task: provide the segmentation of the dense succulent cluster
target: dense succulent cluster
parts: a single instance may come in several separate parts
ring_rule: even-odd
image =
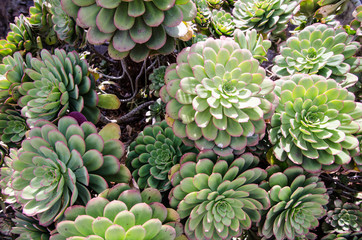
[[[37,121],[29,133],[29,138],[23,141],[21,149],[13,152],[7,160],[11,169],[7,168],[3,170],[10,172],[12,176],[8,179],[6,190],[9,194],[16,197],[16,201],[23,206],[23,212],[29,216],[37,216],[41,225],[48,226],[55,220],[60,219],[63,213],[67,207],[74,204],[77,200],[86,203],[91,199],[90,189],[100,193],[108,187],[107,181],[129,182],[130,175],[129,170],[119,164],[119,160],[124,152],[123,144],[117,140],[107,140],[97,133],[96,127],[91,122],[85,122],[79,125],[73,117],[64,117],[59,120],[58,126],[44,120]]]
[[[161,191],[165,191],[172,187],[168,177],[169,170],[175,165],[178,164],[184,153],[191,152],[195,152],[194,148],[184,145],[181,139],[174,135],[172,128],[168,126],[166,122],[162,121],[144,129],[130,146],[128,157],[126,162],[128,167],[131,169],[133,176],[137,182],[138,186],[142,189],[149,187],[155,188]]]
[[[277,158],[282,161],[288,160],[290,163],[300,165],[309,172],[318,172],[322,170],[333,171],[337,170],[342,164],[348,164],[351,160],[351,151],[356,149],[360,145],[357,139],[353,134],[359,131],[360,126],[356,120],[361,118],[362,114],[362,110],[361,103],[354,102],[355,98],[354,95],[338,85],[333,79],[327,79],[322,76],[314,75],[298,74],[278,81],[279,85],[276,92],[280,98],[280,103],[275,112],[271,120],[270,140],[274,145],[274,153]]]
[[[173,128],[175,134],[189,144],[193,144],[200,149],[212,149],[222,154],[227,154],[235,150],[243,151],[246,146],[256,145],[265,133],[265,120],[271,117],[274,109],[273,104],[276,100],[273,90],[274,84],[271,80],[265,77],[265,70],[259,66],[258,61],[253,58],[249,50],[241,49],[238,44],[231,39],[225,39],[215,40],[210,38],[203,42],[199,42],[190,47],[185,49],[178,55],[177,63],[171,65],[167,68],[165,78],[166,85],[161,90],[160,95],[163,101],[167,102],[167,97],[171,98],[166,107],[166,112],[170,118],[174,119]]]
[[[213,9],[211,17],[212,29],[218,36],[226,35],[224,36],[232,36],[235,29],[235,24],[233,20],[233,18],[231,14],[223,10],[217,10]]]
[[[152,74],[150,74],[149,79],[151,82],[150,86],[149,86],[152,93],[157,97],[159,97],[159,92],[161,88],[165,85],[164,80],[164,79],[166,68],[165,66],[160,66],[154,70]]]
[[[185,234],[191,239],[230,239],[241,235],[242,231],[250,228],[252,223],[261,221],[260,211],[269,207],[269,202],[266,191],[260,188],[258,184],[266,178],[266,171],[256,167],[259,161],[259,159],[251,154],[244,154],[235,160],[233,155],[219,158],[211,151],[203,151],[198,155],[191,153],[185,154],[180,162],[180,166],[172,171],[173,172],[171,180],[174,187],[170,194],[170,203],[171,207],[176,208],[181,218],[188,218],[185,224]]]
[[[296,166],[288,168],[281,173],[280,168],[273,166],[267,170],[269,177],[268,181],[262,184],[262,188],[267,189],[271,205],[270,208],[263,216],[264,221],[260,225],[261,234],[268,238],[274,236],[277,240],[290,239],[296,239],[308,234],[309,230],[318,226],[318,219],[324,216],[326,212],[323,206],[328,203],[328,196],[323,182],[316,176],[310,176],[304,173],[303,169]]]
[[[247,49],[252,53],[253,57],[261,62],[268,60],[266,57],[268,49],[271,47],[271,41],[267,40],[264,40],[261,34],[258,35],[257,31],[254,29],[252,30],[242,31],[238,29],[234,31],[234,39],[239,45],[241,49]]]
[[[285,44],[280,51],[281,55],[276,56],[275,60],[275,64],[272,69],[274,73],[280,76],[288,76],[295,73],[316,74],[323,76],[327,78],[332,78],[346,86],[350,86],[357,81],[357,77],[351,73],[357,72],[361,70],[360,57],[354,57],[360,46],[359,42],[354,42],[342,28],[336,29],[330,26],[323,24],[315,24],[307,27],[293,36],[287,39]]]
[[[166,0],[162,1],[158,0],[146,1],[142,0],[120,1],[97,1],[99,0],[82,1],[62,0],[61,2],[64,11],[76,20],[78,25],[84,28],[88,28],[87,39],[91,44],[101,44],[110,41],[108,52],[113,59],[121,59],[129,55],[133,61],[142,61],[151,53],[160,53],[164,54],[172,52],[175,47],[175,37],[180,37],[186,34],[187,29],[183,21],[190,21],[196,16],[196,8],[193,2],[189,0],[183,1]]]
[[[1,141],[8,144],[11,143],[17,143],[21,141],[23,139],[28,128],[26,121],[21,115],[20,112],[13,108],[9,106],[3,105],[4,106],[0,106],[0,131]]]
[[[236,27],[243,30],[254,29],[260,33],[265,34],[271,32],[276,35],[286,29],[287,25],[293,14],[297,12],[299,8],[299,1],[295,0],[238,0],[235,4],[235,6],[232,13],[235,19]]]
[[[351,203],[344,203],[340,200],[334,200],[334,209],[329,211],[328,210],[326,221],[333,229],[332,232],[342,233],[346,233],[359,232],[362,230],[362,208],[355,204]]]
[[[197,13],[195,18],[194,21],[201,30],[207,30],[210,22],[211,16],[211,10],[209,9],[207,0],[193,0],[195,3],[197,9]]]
[[[86,206],[74,206],[67,209],[65,213],[65,219],[57,224],[57,234],[51,236],[50,240],[82,239],[94,237],[90,239],[103,239],[107,240],[118,239],[157,240],[162,239],[173,240],[183,232],[177,231],[180,229],[179,216],[174,210],[165,207],[161,202],[161,194],[155,189],[150,188],[145,190],[141,193],[135,189],[131,189],[127,184],[120,184],[111,189],[112,201],[102,197],[94,198],[88,202]],[[105,194],[101,192],[101,195],[109,195],[109,191]]]
[[[31,66],[25,70],[26,73],[32,81],[28,82],[22,83],[19,89],[20,94],[24,96],[19,99],[19,104],[22,109],[22,115],[26,117],[28,124],[32,125],[39,119],[43,119],[51,121],[58,119],[70,111],[74,111],[81,112],[90,121],[94,123],[98,121],[100,111],[97,107],[98,97],[95,90],[95,81],[93,75],[88,73],[88,66],[85,60],[81,60],[76,52],[67,53],[63,50],[56,49],[53,56],[48,50],[41,50],[41,60],[34,58],[31,59]]]

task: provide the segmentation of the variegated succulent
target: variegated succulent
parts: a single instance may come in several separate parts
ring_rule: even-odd
[[[165,120],[166,105],[159,97],[153,104],[149,106],[148,110],[145,115],[146,117],[146,122],[151,122],[151,124],[155,124],[157,122],[161,122],[164,118]]]
[[[235,41],[225,38],[216,40],[210,38],[205,41],[197,43],[183,50],[177,57],[177,63],[171,65],[167,68],[165,78],[166,85],[161,90],[160,94],[162,101],[167,102],[166,112],[170,118],[175,120],[173,124],[173,131],[188,144],[193,144],[201,150],[212,149],[220,154],[228,154],[234,150],[243,151],[246,146],[255,146],[265,134],[265,119],[270,118],[274,110],[273,104],[278,100],[273,92],[274,84],[269,78],[265,77],[265,70],[259,66],[258,62],[247,49],[241,49]],[[169,96],[171,100],[167,101]]]
[[[261,62],[268,60],[266,56],[268,50],[271,46],[271,41],[263,39],[262,35],[257,33],[258,32],[254,29],[245,31],[242,31],[238,29],[237,28],[234,32],[234,39],[239,45],[241,49],[247,49],[252,53],[253,57]]]
[[[310,172],[330,171],[334,171],[344,164],[348,164],[351,160],[352,155],[359,145],[359,141],[353,134],[359,131],[360,125],[356,120],[362,118],[362,103],[357,103],[353,94],[341,87],[332,79],[327,79],[322,76],[316,75],[296,74],[289,78],[287,77],[278,81],[278,86],[276,92],[280,98],[280,103],[275,112],[271,120],[270,140],[274,145],[274,153],[277,158],[282,161],[287,161],[291,164],[301,165],[304,169]]]
[[[86,60],[81,60],[76,52],[67,53],[63,50],[56,49],[54,55],[45,49],[41,51],[41,60],[34,58],[31,59],[31,66],[24,71],[31,78],[31,82],[22,83],[19,89],[20,94],[24,96],[19,99],[18,104],[22,107],[21,114],[27,118],[27,124],[32,125],[39,119],[43,119],[53,121],[58,119],[63,116],[69,111],[74,111],[81,112],[91,122],[96,123],[99,117],[100,111],[97,107],[98,99],[95,89],[95,81],[93,75],[88,73],[88,66]]]
[[[20,111],[18,111],[12,107],[7,105],[1,105],[0,108],[0,131],[1,141],[8,144],[11,143],[17,143],[21,141],[24,137],[26,132],[28,129],[28,127],[26,123],[26,120],[21,116]]]
[[[17,51],[21,51],[22,53],[37,50],[38,46],[34,34],[28,21],[25,16],[21,15],[15,19],[15,23],[11,23],[10,26],[11,31],[8,34],[6,39],[0,39],[0,61],[3,57],[11,55]]]
[[[109,190],[100,194],[100,197],[94,198],[89,201],[86,206],[74,206],[67,209],[65,213],[65,219],[57,224],[57,233],[51,236],[50,240],[81,239],[101,239],[110,240],[115,239],[119,240],[123,239],[146,240],[158,240],[162,239],[173,240],[177,237],[182,234],[182,225],[179,221],[179,216],[173,209],[167,208],[161,203],[161,195],[159,191],[155,189],[149,188],[140,193],[140,190],[132,189],[127,184],[119,184]]]
[[[187,28],[183,21],[190,21],[196,16],[196,8],[193,2],[189,0],[180,1],[168,0],[150,0],[152,1],[138,0],[123,1],[121,0],[112,1],[106,0],[61,0],[63,10],[69,15],[76,19],[78,25],[84,28],[88,28],[87,39],[91,44],[102,44],[110,40],[108,52],[111,57],[115,59],[121,59],[129,55],[133,61],[139,62],[145,59],[148,55],[157,53],[164,54],[172,52],[175,47],[175,37],[181,37],[187,33]]]
[[[254,221],[256,224],[261,218],[260,211],[269,207],[269,200],[267,196],[267,192],[257,185],[268,176],[265,171],[256,167],[260,159],[248,153],[234,159],[233,155],[222,157],[218,157],[211,151],[203,151],[198,155],[191,153],[185,154],[181,160],[179,165],[174,167],[171,172],[171,182],[174,187],[170,193],[170,203],[171,207],[176,208],[181,218],[187,218],[185,225],[185,233],[189,239],[195,239],[199,240],[208,239],[218,240],[219,239],[229,239],[240,236],[244,230],[249,229]]]
[[[126,164],[132,172],[132,174],[141,190],[150,187],[158,189],[162,192],[171,188],[171,184],[168,178],[168,173],[173,166],[179,163],[181,157],[188,152],[196,152],[196,149],[184,145],[181,139],[174,135],[172,128],[167,125],[166,120],[151,126],[146,127],[130,145],[129,153]]]
[[[31,66],[30,60],[31,62],[31,56],[27,54],[25,62],[20,52],[16,52],[11,56],[7,56],[3,58],[2,64],[0,64],[0,103],[9,105],[18,106],[18,99],[22,96],[19,92],[19,88],[22,83],[27,82],[32,80],[25,74],[25,70]]]
[[[2,168],[1,172],[5,171],[7,177],[2,180],[2,185],[6,184],[3,193],[16,198],[16,202],[23,206],[23,213],[29,216],[37,216],[41,225],[46,226],[61,218],[66,208],[78,202],[85,204],[91,199],[90,190],[100,193],[108,187],[107,181],[126,182],[130,181],[130,172],[125,166],[120,164],[119,160],[124,152],[124,145],[118,140],[105,138],[97,133],[96,127],[90,122],[85,122],[80,125],[73,117],[64,117],[59,120],[58,126],[44,120],[37,121],[29,133],[29,138],[23,141],[21,149],[13,152],[6,160],[9,168]]]
[[[304,239],[303,237],[308,234],[310,230],[318,226],[318,220],[326,214],[326,210],[322,207],[328,203],[328,196],[323,182],[316,176],[305,174],[302,168],[296,166],[290,167],[281,172],[279,167],[275,165],[267,169],[269,177],[268,181],[263,183],[262,187],[267,190],[271,204],[271,208],[264,212],[263,216],[263,220],[260,225],[260,233],[267,238],[274,236],[276,240],[293,239]]]
[[[331,232],[342,233],[346,233],[361,232],[362,228],[362,207],[359,206],[353,203],[344,203],[339,199],[334,201],[334,209],[328,211],[326,220],[325,220],[327,224],[331,225]]]
[[[345,87],[348,87],[354,84],[358,78],[352,73],[361,71],[360,57],[354,56],[360,47],[360,43],[352,41],[351,37],[342,28],[336,29],[324,24],[314,24],[307,27],[293,36],[288,38],[284,46],[282,46],[280,52],[282,54],[275,57],[275,64],[271,70],[279,76],[288,76],[296,73],[315,74],[334,79]]]
[[[232,36],[235,29],[235,24],[233,20],[233,18],[231,14],[223,10],[218,10],[214,9],[212,12],[211,19],[211,23],[212,27],[211,31],[216,33],[216,36],[223,36],[221,35],[228,36]]]
[[[244,30],[249,30],[254,29],[260,33],[265,34],[271,32],[274,34],[278,34],[285,30],[289,21],[292,17],[299,9],[299,0],[238,0],[235,4],[232,12],[233,14],[235,23],[237,28]]]

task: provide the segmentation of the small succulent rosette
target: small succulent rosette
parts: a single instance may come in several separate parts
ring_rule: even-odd
[[[53,240],[78,239],[117,240],[162,240],[173,240],[182,235],[182,225],[176,211],[165,207],[161,202],[161,195],[158,190],[150,188],[146,189],[142,192],[136,189],[132,189],[128,184],[119,184],[110,189],[108,189],[97,197],[90,200],[85,207],[79,205],[68,208],[65,212],[63,221],[59,222],[56,229],[57,233],[52,235],[50,239]]]
[[[244,230],[250,229],[252,224],[260,222],[261,216],[260,211],[268,209],[270,204],[268,199],[267,192],[257,185],[268,176],[265,171],[257,167],[259,160],[258,158],[249,153],[244,154],[237,158],[232,155],[221,157],[217,156],[214,152],[210,151],[203,151],[198,154],[190,153],[185,154],[181,160],[179,165],[174,167],[171,172],[171,182],[174,187],[171,191],[169,196],[171,207],[175,208],[182,219],[186,218],[185,229],[185,233],[189,239],[195,239],[199,240],[210,239],[216,240],[220,239],[229,239],[240,236]]]
[[[108,139],[99,134],[95,126],[90,122],[85,122],[79,125],[75,119],[67,116],[60,119],[57,126],[45,120],[38,120],[29,133],[29,137],[22,142],[22,148],[18,150],[12,150],[10,156],[6,158],[7,167],[1,167],[1,184],[3,194],[8,195],[10,204],[14,201],[22,206],[23,213],[31,217],[36,215],[41,225],[46,226],[61,218],[66,208],[78,202],[85,204],[91,199],[91,192],[99,193],[108,188],[108,182],[128,182],[131,177],[129,170],[125,166],[120,164],[120,159],[124,153],[123,143],[115,139]]]
[[[255,146],[265,134],[266,125],[265,121],[270,118],[273,113],[278,100],[273,92],[274,82],[266,77],[265,71],[253,57],[249,50],[240,48],[239,44],[230,38],[214,39],[209,38],[205,41],[199,42],[181,51],[177,58],[177,62],[169,66],[166,71],[165,80],[166,85],[161,89],[160,94],[162,101],[167,102],[166,111],[169,118],[174,120],[172,126],[175,135],[183,139],[186,144],[196,146],[199,150],[212,149],[220,155],[227,155],[235,151],[239,153],[243,152],[246,146]]]
[[[61,0],[63,10],[70,16],[74,18],[79,26],[88,30],[87,35],[87,39],[89,43],[98,45],[106,42],[110,42],[108,50],[109,55],[115,59],[122,59],[129,55],[132,60],[138,62],[142,61],[151,54],[167,54],[172,52],[175,48],[175,38],[181,37],[187,34],[187,27],[183,21],[192,21],[196,15],[196,6],[192,1],[188,0],[179,1],[171,0],[116,0],[112,1],[106,0]]]

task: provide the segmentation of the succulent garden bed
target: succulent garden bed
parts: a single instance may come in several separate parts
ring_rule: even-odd
[[[0,239],[71,240],[85,239],[126,240],[158,239],[163,240],[243,239],[248,240],[287,239],[358,240],[362,238],[362,82],[361,77],[362,7],[359,1],[331,0],[118,0],[33,0],[28,12],[17,16],[8,28],[3,24],[13,18],[6,13],[23,11],[5,11],[15,4],[5,0],[0,7],[4,22],[0,27],[8,30],[6,38],[0,40]]]

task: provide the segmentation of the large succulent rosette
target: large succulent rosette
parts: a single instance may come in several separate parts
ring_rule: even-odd
[[[244,229],[249,229],[254,221],[256,224],[261,218],[260,211],[269,207],[269,200],[266,192],[257,185],[268,176],[265,171],[256,167],[260,160],[251,154],[247,153],[235,159],[233,155],[218,158],[212,151],[203,151],[198,155],[191,153],[185,154],[180,162],[180,166],[176,166],[172,171],[172,183],[174,187],[170,193],[170,203],[171,207],[175,208],[182,218],[188,217],[185,226],[185,234],[191,239],[203,240],[206,239],[230,239],[241,235]]]
[[[244,30],[250,30],[254,29],[260,33],[266,34],[270,32],[274,34],[280,33],[285,29],[286,29],[289,21],[292,17],[299,9],[299,0],[238,0],[235,4],[232,12],[234,17],[237,28]]]
[[[353,85],[359,79],[353,73],[361,72],[362,68],[360,62],[360,57],[354,56],[360,47],[360,43],[352,41],[352,37],[347,34],[343,28],[336,29],[331,26],[323,24],[314,24],[304,29],[288,39],[282,47],[280,51],[281,55],[275,56],[275,64],[272,69],[274,73],[280,76],[288,76],[296,73],[315,74],[323,76],[327,78],[332,78],[346,87]]]
[[[64,11],[75,19],[78,25],[84,28],[88,28],[87,39],[92,44],[101,44],[110,41],[108,52],[113,59],[121,59],[129,55],[133,61],[142,61],[151,53],[159,53],[164,54],[172,52],[175,47],[175,37],[180,37],[187,33],[187,29],[183,21],[191,21],[196,15],[196,8],[193,2],[189,0],[176,1],[174,0],[152,0],[148,1],[142,0],[116,0],[112,1],[106,0],[60,0]]]
[[[262,187],[267,190],[271,204],[271,208],[263,213],[263,219],[260,225],[261,234],[268,239],[273,236],[278,240],[282,240],[287,239],[291,240],[305,237],[309,233],[310,229],[317,227],[319,223],[318,220],[326,214],[326,210],[322,207],[328,203],[328,196],[324,184],[317,176],[313,176],[305,173],[301,167],[290,167],[281,172],[279,167],[275,165],[267,169],[269,177],[268,181],[263,183]]]
[[[73,111],[80,112],[91,122],[96,123],[101,111],[97,108],[98,98],[95,88],[95,81],[93,75],[88,73],[88,63],[84,60],[80,60],[79,55],[75,52],[67,53],[63,50],[56,49],[53,56],[45,49],[41,51],[41,60],[34,58],[31,59],[31,64],[24,72],[34,81],[22,83],[19,89],[20,94],[24,96],[17,101],[22,108],[22,115],[26,117],[29,125],[40,119],[52,121],[56,120],[68,113]]]
[[[149,188],[140,193],[140,190],[132,189],[126,184],[119,184],[110,189],[106,190],[101,196],[90,200],[85,207],[79,205],[68,208],[65,213],[65,219],[57,224],[57,234],[53,234],[50,239],[53,240],[78,239],[84,239],[111,240],[115,239],[120,240],[126,239],[143,240],[173,240],[177,237],[182,234],[182,225],[179,217],[175,210],[165,207],[161,202],[161,195],[159,191],[155,189]]]
[[[44,120],[37,121],[29,133],[29,138],[23,141],[21,149],[13,152],[7,160],[9,168],[4,169],[9,177],[2,179],[2,185],[6,183],[5,194],[15,197],[17,202],[23,206],[23,213],[29,216],[37,216],[41,225],[47,226],[61,217],[67,207],[77,202],[85,204],[91,199],[90,190],[100,193],[108,188],[108,181],[125,182],[130,181],[130,172],[125,166],[120,164],[119,160],[124,152],[124,145],[118,140],[104,140],[102,136],[98,134],[95,126],[90,122],[85,122],[80,125],[73,117],[64,117],[59,120],[58,126]]]
[[[273,92],[274,82],[265,77],[265,70],[259,66],[258,61],[253,58],[249,50],[241,49],[238,44],[231,39],[224,39],[215,40],[210,38],[203,42],[199,42],[181,51],[177,58],[177,63],[171,65],[167,68],[165,78],[166,85],[161,89],[160,94],[163,101],[168,103],[166,107],[166,112],[170,118],[175,120],[173,124],[173,131],[188,144],[193,144],[201,150],[206,149],[212,149],[220,154],[228,154],[234,150],[243,151],[246,146],[255,146],[265,133],[265,119],[270,118],[274,110],[273,103],[278,100]]]
[[[277,158],[282,161],[288,160],[289,164],[295,164],[300,165],[309,172],[334,171],[344,164],[348,164],[351,160],[351,153],[355,154],[358,150],[359,142],[357,138],[351,134],[358,132],[361,126],[356,120],[361,118],[362,114],[362,104],[355,101],[354,95],[338,85],[336,81],[316,75],[296,74],[289,78],[285,78],[278,81],[279,86],[276,88],[276,92],[280,98],[280,104],[277,108],[271,120],[270,140],[274,145],[274,153]]]
[[[161,191],[165,191],[172,187],[168,177],[169,170],[175,165],[178,164],[182,155],[188,152],[196,152],[195,148],[184,145],[181,139],[174,135],[172,128],[168,126],[166,122],[162,121],[161,123],[155,123],[154,125],[146,127],[130,145],[128,157],[126,162],[128,167],[132,172],[133,176],[137,182],[138,186],[142,189],[149,187],[155,188]]]

